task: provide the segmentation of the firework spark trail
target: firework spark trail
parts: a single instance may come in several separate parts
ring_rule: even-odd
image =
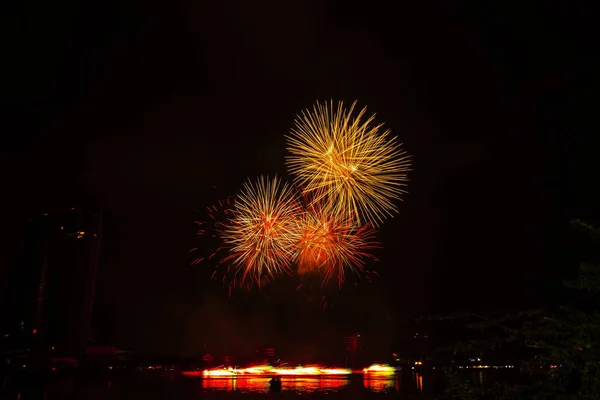
[[[262,277],[272,278],[278,274],[290,271],[291,261],[294,251],[294,244],[298,242],[297,216],[301,214],[301,208],[294,192],[290,186],[277,178],[260,177],[256,183],[246,182],[237,198],[234,215],[223,228],[221,235],[222,239],[229,248],[230,254],[220,262],[224,263],[231,261],[235,269],[235,275],[241,272],[241,282],[244,283],[249,278],[259,283]]]
[[[298,273],[303,274],[311,272],[319,272],[322,277],[322,285],[326,286],[333,278],[337,278],[340,287],[346,279],[346,275],[349,271],[358,275],[363,272],[366,259],[376,259],[370,252],[380,246],[376,241],[375,231],[370,224],[359,226],[356,221],[347,214],[330,213],[324,201],[308,201],[307,208],[299,219],[299,226],[300,232],[294,259],[298,265]]]
[[[366,107],[354,115],[355,103],[348,109],[344,109],[342,101],[334,108],[333,102],[321,104],[317,102],[312,110],[306,110],[297,116],[294,127],[287,137],[288,150],[291,155],[287,157],[288,170],[307,192],[321,191],[319,202],[323,198],[327,200],[336,214],[350,214],[356,217],[359,222],[366,221],[377,225],[397,210],[393,201],[397,199],[404,193],[407,180],[406,172],[410,171],[410,158],[397,142],[395,137],[389,138],[390,130],[381,132],[382,124],[373,125],[375,114],[365,120]]]
[[[272,280],[281,273],[290,272],[293,262],[297,263],[299,276],[313,271],[321,276],[323,288],[336,278],[340,288],[351,272],[367,276],[366,260],[373,257],[370,251],[379,247],[375,240],[375,227],[397,210],[394,202],[404,193],[411,159],[387,130],[373,123],[375,115],[365,118],[366,107],[355,114],[356,102],[346,109],[341,101],[335,107],[333,101],[329,103],[316,103],[312,110],[306,110],[297,116],[294,127],[286,138],[289,152],[286,163],[307,200],[305,209],[300,205],[294,189],[277,178],[271,179],[262,177],[254,182],[246,182],[237,197],[235,206],[220,203],[207,208],[210,220],[199,224],[198,235],[223,240],[216,250],[197,259],[194,263],[219,260],[213,276],[222,272],[224,284],[228,279],[230,294],[232,286],[256,283]]]
[[[204,217],[204,221],[195,221],[198,227],[196,234],[200,244],[189,251],[198,253],[198,258],[192,261],[191,265],[197,265],[203,263],[215,268],[211,275],[211,279],[214,279],[219,272],[222,276],[223,284],[227,283],[231,286],[235,284],[234,279],[226,268],[220,265],[220,261],[225,257],[225,252],[227,249],[223,244],[220,237],[220,233],[228,220],[234,217],[235,198],[229,197],[224,200],[220,200],[215,204],[206,207],[206,213]]]

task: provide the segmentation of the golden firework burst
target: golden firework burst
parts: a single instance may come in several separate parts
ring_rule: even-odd
[[[301,207],[292,188],[277,178],[260,177],[256,182],[246,182],[237,197],[233,217],[223,226],[221,237],[229,250],[229,255],[223,259],[221,263],[232,261],[236,276],[241,273],[241,284],[249,278],[259,283],[262,277],[272,277],[279,273],[289,271],[295,245],[298,241],[297,216],[301,214]]]
[[[376,226],[398,209],[393,200],[398,200],[404,192],[408,179],[406,174],[410,169],[410,156],[403,150],[395,137],[390,137],[390,130],[382,131],[382,124],[374,124],[375,114],[365,119],[366,107],[355,115],[355,101],[349,109],[345,109],[341,101],[335,108],[333,102],[321,104],[317,101],[312,110],[306,110],[297,116],[294,127],[287,137],[289,155],[287,159],[288,169],[305,193],[318,192],[320,196],[315,196],[316,201],[326,200],[328,208],[335,214],[349,214],[357,218],[358,222],[370,222]]]

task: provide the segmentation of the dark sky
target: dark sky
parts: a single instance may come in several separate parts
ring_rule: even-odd
[[[42,2],[17,11],[6,25],[11,32],[3,60],[7,61],[3,137],[1,164],[5,211],[2,265],[9,265],[26,214],[52,207],[84,206],[104,210],[106,223],[95,315],[99,335],[133,350],[183,354],[196,352],[202,342],[235,342],[237,347],[260,341],[319,342],[321,332],[336,338],[347,330],[361,329],[389,340],[414,315],[468,308],[498,311],[552,299],[556,284],[576,267],[568,247],[567,222],[571,217],[598,218],[598,197],[591,183],[595,174],[590,82],[583,78],[591,68],[593,48],[586,44],[592,18],[568,5],[536,8],[499,1],[494,7],[459,1],[404,6],[390,2],[259,1],[202,2],[203,1],[110,1],[94,6],[78,2]],[[383,277],[370,288],[348,290],[323,313],[318,303],[301,306],[294,293],[269,297],[236,293],[233,300],[199,268],[190,267],[189,249],[194,246],[194,208],[202,208],[234,192],[247,177],[275,173],[285,176],[283,135],[291,128],[294,115],[317,100],[359,100],[397,135],[415,159],[409,192],[396,218],[385,223],[379,236],[385,247],[376,266]]]

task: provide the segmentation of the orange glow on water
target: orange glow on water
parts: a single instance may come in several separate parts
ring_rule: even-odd
[[[184,376],[199,376],[203,374],[203,371],[183,371],[182,374]]]
[[[201,379],[202,388],[217,391],[231,391],[236,390],[237,386],[237,378],[225,378],[221,379]]]
[[[415,375],[416,384],[417,388],[419,391],[423,391],[423,376],[417,373]]]
[[[202,371],[202,376],[217,377],[239,376],[250,375],[272,375],[295,376],[315,376],[328,375],[332,376],[337,375],[341,376],[352,374],[352,370],[344,368],[325,368],[319,365],[302,367],[282,367],[276,368],[266,365],[261,366],[256,366],[238,369],[230,368],[221,368]],[[196,376],[201,374],[196,371],[184,371],[182,375],[191,376]]]
[[[375,364],[363,370],[355,371],[344,368],[326,368],[320,365],[289,367],[284,366],[275,368],[269,365],[262,365],[245,368],[222,368],[202,371],[184,371],[182,375],[191,376],[203,376],[202,387],[209,390],[228,391],[233,391],[237,390],[267,393],[270,389],[270,381],[273,376],[281,376],[282,390],[287,391],[309,392],[335,390],[340,390],[349,384],[348,377],[352,374],[363,374],[363,386],[373,392],[382,392],[399,391],[399,383],[395,368],[385,364]],[[415,374],[417,389],[422,392],[422,375]]]
[[[308,391],[322,391],[340,389],[349,384],[348,380],[344,379],[313,378],[303,377],[298,377],[288,380],[282,380],[282,389],[285,390]]]
[[[399,384],[397,378],[374,378],[365,376],[363,380],[363,386],[368,389],[374,392],[383,392],[392,390],[399,391]]]
[[[376,392],[389,391],[394,389],[399,392],[399,385],[398,378],[396,375],[396,369],[390,365],[384,364],[374,364],[363,370],[363,383],[364,387],[372,391]]]
[[[227,377],[222,377],[208,378],[202,379],[202,388],[212,391],[235,391],[235,390],[267,393],[270,389],[270,377],[249,377],[245,376]],[[282,390],[286,391],[309,392],[335,390],[343,389],[350,382],[346,379],[333,379],[321,377],[300,377],[291,376],[282,378]]]

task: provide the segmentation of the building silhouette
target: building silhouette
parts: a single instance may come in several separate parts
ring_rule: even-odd
[[[30,346],[54,350],[64,355],[79,356],[83,354],[89,335],[95,290],[102,230],[102,217],[100,213],[72,208],[55,212],[43,213],[30,217],[27,223],[20,253],[14,269],[9,278],[9,297],[7,306],[8,314],[4,319],[5,331],[17,336],[30,338]]]

